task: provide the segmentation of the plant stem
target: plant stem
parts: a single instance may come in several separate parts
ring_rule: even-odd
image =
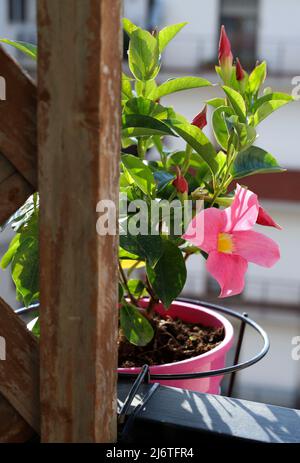
[[[120,259],[119,262],[119,270],[121,278],[126,290],[131,301],[135,306],[138,306],[138,302],[134,297],[130,291],[128,286],[128,282],[124,271],[121,264]]]

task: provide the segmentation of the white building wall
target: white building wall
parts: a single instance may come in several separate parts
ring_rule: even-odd
[[[259,20],[258,29],[258,57],[261,59],[267,59],[270,69],[275,72],[295,73],[300,71],[300,30],[299,26],[300,8],[300,4],[299,0],[260,0]]]

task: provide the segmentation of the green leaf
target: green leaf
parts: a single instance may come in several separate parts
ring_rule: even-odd
[[[122,115],[122,137],[137,137],[141,136],[162,135],[168,135],[175,136],[174,132],[170,128],[170,127],[163,122],[159,120],[149,116],[141,115],[128,115]]]
[[[159,86],[157,87],[156,94],[156,100],[166,95],[174,93],[180,91],[195,88],[210,86],[213,85],[208,80],[198,77],[182,77],[180,78],[176,78],[168,80]]]
[[[127,100],[131,98],[132,98],[133,94],[131,84],[131,80],[126,74],[122,73],[122,100]]]
[[[261,86],[265,80],[267,73],[267,68],[266,63],[264,60],[262,63],[255,67],[255,68],[252,72],[249,77],[247,89],[248,92],[253,95],[257,94]]]
[[[35,61],[37,60],[37,46],[33,44],[24,42],[22,41],[15,41],[7,39],[0,39],[0,42],[7,44],[17,49],[25,54]]]
[[[152,339],[154,335],[154,332],[152,327],[148,320],[145,318],[137,308],[130,304],[126,303],[127,304],[123,304],[120,310],[120,324],[124,334],[130,343],[139,346],[144,346],[148,344]]]
[[[11,262],[20,244],[20,236],[21,236],[18,232],[13,238],[11,242],[10,243],[9,247],[5,254],[3,256],[0,264],[2,269],[6,269]]]
[[[229,87],[225,86],[222,87],[227,96],[229,101],[230,101],[231,105],[235,112],[241,119],[243,121],[245,121],[246,117],[246,106],[243,98],[241,94]]]
[[[158,260],[162,254],[163,250],[163,245],[162,238],[158,235],[140,235],[142,234],[134,235],[127,233],[125,234],[120,233],[120,246],[127,251],[138,256],[140,258],[144,260],[147,259],[150,265],[154,265]],[[120,224],[120,229],[122,228],[122,224]]]
[[[20,234],[20,243],[12,260],[12,277],[15,284],[18,296],[25,304],[27,306],[39,298],[39,254],[38,231],[38,219],[37,215],[33,215],[30,221]]]
[[[128,287],[131,294],[137,299],[139,299],[147,294],[147,292],[145,289],[145,285],[143,281],[138,279],[132,279],[128,280]]]
[[[124,18],[122,19],[123,27],[125,31],[130,37],[131,33],[137,29],[138,29],[138,26],[137,26],[128,19],[126,18]]]
[[[227,151],[228,145],[229,134],[227,126],[225,120],[225,114],[229,115],[233,115],[233,109],[227,106],[221,106],[213,112],[212,119],[212,125],[214,134],[217,141],[220,146]]]
[[[270,93],[258,99],[255,104],[254,107],[255,112],[251,120],[252,125],[256,126],[271,114],[278,109],[293,100],[292,96],[282,93]]]
[[[153,174],[150,168],[138,158],[132,155],[122,155],[121,160],[124,168],[133,180],[138,187],[143,191],[143,193],[152,197],[155,195],[156,185]]]
[[[175,131],[195,150],[208,165],[213,173],[217,172],[218,168],[218,165],[215,159],[217,154],[213,146],[209,140],[199,128],[190,124],[171,120],[170,124]]]
[[[254,128],[244,123],[239,122],[238,116],[234,115],[226,118],[226,123],[228,127],[230,134],[233,129],[237,136],[235,149],[239,152],[244,150],[248,148],[253,144],[256,138],[256,132]]]
[[[147,31],[137,28],[131,34],[128,55],[129,68],[136,79],[143,81],[154,79],[158,73],[160,68],[159,61],[160,56],[159,51],[158,40]]]
[[[164,120],[176,117],[173,108],[165,107],[149,99],[141,97],[136,98],[132,98],[128,100],[125,106],[124,110],[126,114],[141,115],[150,116],[160,120]]]
[[[271,154],[264,150],[256,146],[252,146],[244,151],[238,154],[234,162],[231,174],[236,179],[256,174],[269,173],[273,173],[282,172],[285,170],[279,166],[275,158]]]
[[[168,44],[180,31],[187,23],[188,22],[183,22],[181,23],[175,24],[168,26],[167,26],[160,31],[158,35],[159,47],[160,54],[163,51]]]
[[[155,266],[150,266],[147,262],[147,274],[151,285],[156,294],[163,303],[166,308],[168,308],[176,297],[181,293],[186,281],[186,268],[182,253],[178,247],[168,240],[164,240],[164,251],[162,255]]]
[[[214,98],[209,100],[208,101],[207,99],[206,104],[215,108],[219,108],[221,106],[226,106],[226,99],[222,98]]]
[[[153,173],[155,181],[156,181],[158,193],[159,192],[161,191],[175,179],[175,175],[171,173],[161,170],[155,170]]]
[[[137,96],[142,96],[153,100],[157,100],[156,95],[157,84],[156,84],[155,80],[148,80],[144,82],[137,80],[136,79],[135,85],[135,89]]]

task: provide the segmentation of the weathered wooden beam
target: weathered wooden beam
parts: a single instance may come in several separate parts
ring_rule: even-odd
[[[6,83],[6,100],[0,102],[0,151],[23,176],[36,191],[37,187],[37,157],[36,134],[36,111],[37,107],[36,92],[36,87],[33,81],[22,70],[15,60],[0,46],[0,72]]]
[[[18,208],[22,206],[29,196],[34,192],[34,188],[32,186],[0,152],[0,225],[2,225]]]
[[[35,436],[35,432],[21,416],[13,407],[4,397],[0,395],[0,443],[23,443],[28,441]]]
[[[38,78],[39,186],[41,210],[40,214],[41,310],[41,433],[43,442],[110,442],[116,439],[117,297],[117,236],[98,236],[96,232],[96,204],[102,199],[110,199],[117,204],[118,192],[120,109],[120,0],[64,0],[39,0],[38,5],[39,55]]]
[[[0,392],[5,398],[31,427],[38,433],[40,429],[39,392],[39,352],[38,343],[35,337],[26,328],[25,324],[0,297],[0,320],[1,354],[5,348],[5,360],[2,355],[0,362]],[[1,438],[1,424],[0,429],[0,440]],[[0,419],[2,422],[2,415]]]

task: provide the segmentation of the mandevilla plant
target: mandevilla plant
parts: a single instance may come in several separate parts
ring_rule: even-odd
[[[122,148],[120,170],[120,221],[119,276],[120,327],[130,343],[139,346],[146,346],[155,335],[151,320],[155,304],[160,300],[167,309],[183,289],[187,277],[186,261],[192,254],[201,253],[206,262],[207,271],[219,282],[222,297],[238,294],[243,290],[248,261],[270,268],[280,258],[277,244],[265,236],[252,230],[255,224],[279,227],[259,205],[257,196],[245,187],[237,185],[233,192],[232,183],[248,175],[283,172],[273,155],[255,145],[257,137],[257,126],[274,111],[293,100],[291,96],[263,87],[267,72],[266,62],[258,63],[249,75],[237,58],[234,65],[230,42],[222,26],[219,49],[219,64],[215,69],[221,84],[214,84],[201,77],[183,77],[170,79],[162,83],[157,83],[164,49],[187,23],[182,23],[169,26],[152,34],[123,19],[124,28],[129,37],[128,64],[131,75],[122,74]],[[1,262],[2,269],[10,264],[18,298],[27,306],[39,298],[38,285],[38,197],[36,193],[9,221],[17,232]],[[191,122],[172,108],[163,105],[163,98],[171,93],[214,85],[220,85],[224,96],[208,100]],[[164,137],[178,137],[185,143],[185,150],[168,150]],[[32,45],[4,40],[36,59],[37,51]],[[207,123],[207,106],[212,108],[212,125],[214,140],[210,141],[203,131]],[[183,225],[187,201],[191,205],[189,222],[183,231],[177,231],[178,220]],[[147,308],[141,311],[139,307],[140,298],[148,298]],[[147,154],[150,149],[156,153],[156,161],[147,160]],[[154,217],[152,204],[161,207],[158,219]],[[198,211],[196,201],[204,203],[204,209]],[[172,208],[165,207],[174,203]]]

